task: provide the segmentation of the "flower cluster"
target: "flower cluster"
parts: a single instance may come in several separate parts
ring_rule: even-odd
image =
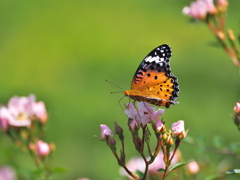
[[[44,102],[41,101],[37,102],[35,95],[30,95],[27,97],[21,97],[15,96],[11,98],[6,106],[0,106],[0,130],[10,137],[16,145],[23,149],[27,149],[29,152],[35,163],[37,168],[43,167],[47,171],[44,173],[49,174],[50,169],[46,162],[46,158],[50,157],[51,153],[55,148],[54,143],[47,143],[43,141],[44,137],[44,125],[47,123],[48,117]]]
[[[18,97],[16,96],[11,98],[8,103],[7,107],[4,106],[0,107],[0,130],[5,131],[10,127],[30,127],[30,124],[31,126],[33,120],[37,120],[41,123],[43,124],[47,122],[47,118],[48,118],[45,106],[46,105],[42,102],[36,102],[36,99],[34,95],[30,95],[29,97]]]
[[[207,15],[214,15],[218,13],[219,12],[224,12],[226,9],[228,5],[228,1],[226,0],[218,0],[216,6],[213,2],[213,0],[196,0],[196,1],[191,3],[190,6],[191,7],[184,7],[183,10],[183,14],[189,15],[190,16],[195,19],[198,19],[203,20],[207,18]]]
[[[151,106],[147,103],[143,102],[138,102],[138,109],[133,103],[129,103],[125,110],[125,112],[128,117],[128,126],[132,136],[132,140],[136,150],[140,154],[142,158],[135,158],[126,164],[126,160],[123,130],[119,125],[115,124],[115,129],[113,132],[107,125],[100,125],[101,133],[101,137],[98,137],[100,140],[105,141],[112,151],[118,162],[118,163],[122,168],[121,173],[124,169],[129,176],[135,179],[146,179],[147,175],[149,176],[159,174],[157,170],[161,169],[161,173],[163,177],[163,179],[171,172],[170,167],[180,161],[180,157],[178,149],[182,139],[186,137],[187,133],[184,128],[184,121],[181,120],[177,122],[172,124],[172,128],[167,131],[165,124],[159,117],[163,115],[165,110],[161,109],[156,110],[156,106]],[[157,143],[154,149],[150,146],[151,135],[151,131],[153,131],[157,140]],[[120,156],[117,152],[116,141],[114,137],[116,134],[121,142]],[[135,172],[140,170],[144,177],[139,177]],[[145,155],[145,149],[149,150],[148,151],[148,156]],[[148,126],[149,124],[152,130]]]

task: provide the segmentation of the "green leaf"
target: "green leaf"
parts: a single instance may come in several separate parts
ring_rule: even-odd
[[[69,171],[68,170],[62,167],[53,167],[52,170],[52,172],[57,173],[61,173]]]
[[[233,175],[240,175],[240,169],[232,169],[234,170],[230,170],[222,173],[220,174]]]
[[[217,174],[219,175],[211,175],[205,178],[204,180],[214,180],[218,179],[224,175],[221,175]]]
[[[169,170],[170,172],[176,169],[189,163],[191,162],[180,162],[182,163],[178,163],[172,166]]]
[[[163,168],[159,169],[156,171],[163,173],[165,172],[165,169],[161,169]]]
[[[144,174],[143,172],[137,170],[135,173],[137,175],[141,178],[143,178]]]

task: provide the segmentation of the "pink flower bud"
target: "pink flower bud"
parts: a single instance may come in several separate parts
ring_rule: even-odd
[[[172,129],[174,133],[175,136],[179,139],[184,139],[182,138],[186,137],[187,133],[184,129],[184,122],[183,120],[179,120],[178,122],[172,124]]]
[[[37,152],[40,157],[44,157],[48,155],[50,152],[50,148],[49,144],[42,141],[43,140],[38,140],[37,145]]]
[[[234,106],[234,110],[235,114],[240,114],[240,103],[238,102],[237,101],[235,108]]]
[[[197,174],[199,172],[200,168],[197,162],[195,161],[193,161],[187,164],[187,169],[190,175],[191,174]]]
[[[160,133],[165,131],[166,129],[163,122],[158,118],[155,123],[156,128],[157,132],[159,132]]]
[[[228,6],[228,1],[226,0],[218,0],[217,3],[219,6]]]
[[[111,137],[112,132],[109,127],[103,124],[100,125],[101,133],[101,137],[105,140],[107,140],[110,135]]]

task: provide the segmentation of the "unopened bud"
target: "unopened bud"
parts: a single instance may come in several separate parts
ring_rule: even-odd
[[[166,126],[165,128],[164,122],[161,121],[163,120],[157,119],[155,123],[154,122],[153,127],[157,133],[162,133],[166,131]]]
[[[223,12],[225,12],[228,6],[228,1],[226,0],[218,0],[217,3],[217,7],[218,11]]]
[[[116,122],[115,124],[115,132],[119,137],[120,140],[123,140],[124,139],[123,130]]]
[[[116,150],[116,143],[115,139],[114,139],[111,137],[109,137],[107,141],[107,145],[109,146],[111,150],[115,152]]]
[[[149,143],[150,141],[151,133],[147,127],[146,130],[144,133],[144,137],[146,142]]]
[[[222,31],[218,31],[217,34],[218,38],[221,40],[225,40],[225,36],[223,32]]]
[[[236,38],[235,38],[233,30],[229,29],[228,32],[228,36],[230,40],[234,41]]]
[[[169,135],[166,141],[166,144],[170,146],[172,146],[174,143],[174,141],[172,137],[170,136]]]
[[[50,148],[49,144],[44,142],[41,140],[40,139],[37,143],[36,147],[38,155],[42,157],[43,157],[47,156],[50,152]]]
[[[107,138],[111,136],[112,132],[109,127],[103,124],[100,125],[101,133],[102,140],[106,140],[109,139]]]

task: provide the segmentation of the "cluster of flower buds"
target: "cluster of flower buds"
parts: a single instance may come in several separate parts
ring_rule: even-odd
[[[218,0],[216,4],[214,4],[213,0],[197,0],[193,2],[192,2],[190,6],[191,7],[184,7],[183,12],[185,14],[190,16],[195,19],[204,20],[207,18],[207,15],[215,15],[219,13],[225,12],[228,6],[228,1],[226,0]]]
[[[226,17],[225,15],[227,11],[228,5],[228,0],[216,0],[214,4],[214,0],[197,0],[193,2],[192,2],[190,6],[188,7],[184,7],[182,12],[184,13],[182,14],[189,15],[192,19],[197,20],[199,20],[206,23],[210,30],[216,37],[218,40],[219,45],[220,45],[230,57],[235,66],[240,67],[240,62],[239,49],[236,43],[236,39],[233,30],[229,28],[226,32],[226,26],[225,28],[226,22]]]
[[[186,137],[187,133],[184,128],[184,121],[181,120],[177,122],[172,124],[172,128],[167,131],[165,124],[159,117],[159,116],[163,115],[165,110],[161,109],[156,110],[156,106],[151,106],[147,103],[143,102],[138,102],[138,108],[135,107],[133,103],[129,103],[125,111],[125,112],[128,117],[128,126],[130,131],[132,135],[132,140],[136,150],[140,154],[142,158],[142,162],[136,167],[132,168],[131,165],[125,163],[125,151],[123,129],[116,124],[115,127],[114,134],[107,125],[100,125],[101,133],[101,137],[97,137],[102,141],[106,141],[108,146],[109,146],[117,160],[119,165],[124,169],[129,176],[136,179],[140,178],[135,173],[136,170],[141,171],[144,175],[146,179],[149,170],[149,176],[155,170],[157,174],[157,170],[162,169],[163,173],[163,176],[167,176],[170,171],[168,170],[172,164],[177,163],[176,159],[180,159],[178,148],[182,139]],[[121,142],[122,147],[120,151],[122,153],[119,155],[117,154],[116,147],[116,140],[114,139],[114,135],[118,135],[118,137]],[[153,150],[150,145],[151,135],[151,131],[154,131],[157,142]],[[147,150],[148,156],[145,156]],[[164,162],[164,166],[158,164],[163,164]]]
[[[237,102],[235,107],[233,108],[234,110],[234,115],[233,119],[235,124],[238,128],[240,131],[240,102]]]
[[[11,98],[6,106],[0,106],[0,130],[6,133],[14,141],[16,145],[24,149],[28,149],[30,153],[34,160],[34,161],[38,168],[41,161],[44,167],[47,163],[42,161],[49,156],[54,149],[55,149],[55,145],[52,143],[47,143],[43,141],[44,137],[44,126],[48,119],[48,117],[44,102],[40,101],[36,103],[36,98],[34,95],[30,95],[27,97],[21,97],[15,96]]]

